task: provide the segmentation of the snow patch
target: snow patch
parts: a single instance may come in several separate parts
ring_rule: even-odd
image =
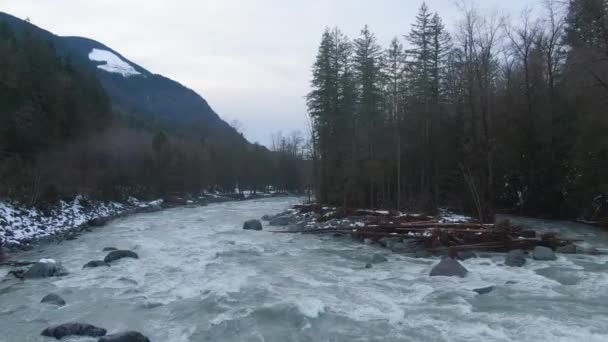
[[[446,209],[440,209],[440,215],[442,224],[443,223],[462,223],[471,222],[472,218],[468,216],[454,213]]]
[[[14,244],[18,245],[29,240],[46,237],[72,229],[83,225],[94,218],[105,217],[110,217],[124,212],[129,208],[122,204],[114,202],[91,201],[86,199],[82,196],[78,196],[70,201],[59,201],[51,210],[42,210],[23,206],[18,203],[6,202],[0,201],[0,242],[7,244]]]
[[[134,69],[130,64],[123,60],[115,54],[109,51],[94,48],[89,54],[89,60],[97,62],[105,62],[105,64],[99,65],[97,67],[108,72],[121,74],[122,76],[127,77],[138,75],[141,73]]]

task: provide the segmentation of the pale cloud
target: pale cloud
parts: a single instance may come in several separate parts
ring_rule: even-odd
[[[174,79],[200,93],[222,117],[228,120],[237,119],[242,123],[245,135],[251,140],[268,144],[275,131],[306,130],[307,117],[304,97],[309,89],[310,71],[322,31],[327,26],[339,26],[349,37],[355,37],[363,25],[368,24],[385,46],[395,36],[400,37],[407,33],[421,3],[417,0],[315,0],[299,1],[277,0],[20,0],[0,0],[0,10],[24,18],[29,17],[33,23],[60,35],[83,36],[100,41],[149,70]],[[478,0],[481,8],[495,8],[499,13],[516,15],[527,6],[539,5],[542,0]],[[426,0],[429,7],[441,15],[449,29],[453,27],[458,17],[457,5],[451,0]]]

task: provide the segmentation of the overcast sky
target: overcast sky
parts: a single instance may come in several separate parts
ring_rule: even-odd
[[[136,63],[153,72],[172,78],[193,89],[206,98],[218,114],[227,121],[238,120],[246,137],[250,140],[268,144],[273,133],[280,131],[306,130],[307,117],[304,97],[309,90],[310,70],[323,29],[327,26],[339,26],[349,37],[356,37],[363,26],[367,23],[385,47],[392,38],[407,33],[420,5],[421,0],[178,0],[0,0],[0,10],[21,18],[29,17],[32,23],[59,35],[82,36],[102,42]],[[542,0],[476,0],[481,8],[517,16],[527,7],[540,4]],[[426,0],[429,7],[441,15],[449,30],[453,29],[459,14],[454,0]]]

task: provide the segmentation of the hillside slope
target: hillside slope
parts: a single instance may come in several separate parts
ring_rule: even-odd
[[[111,98],[113,106],[141,120],[151,122],[176,129],[183,133],[201,136],[211,136],[242,139],[235,130],[218,116],[205,99],[192,90],[171,79],[153,73],[125,58],[122,54],[99,42],[87,38],[77,37],[61,37],[13,16],[0,12],[0,21],[7,22],[16,33],[28,29],[41,38],[52,43],[60,54],[67,56],[75,63],[84,67],[94,69],[105,90]]]

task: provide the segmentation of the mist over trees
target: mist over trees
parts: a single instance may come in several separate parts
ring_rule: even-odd
[[[276,140],[273,151],[258,144],[250,144],[240,135],[207,134],[192,127],[183,130],[178,126],[144,119],[112,104],[95,74],[95,70],[74,64],[69,57],[59,54],[52,45],[28,29],[17,33],[7,24],[0,21],[0,199],[15,199],[27,205],[41,205],[48,202],[83,194],[91,198],[123,200],[130,196],[150,199],[176,194],[196,194],[205,191],[219,191],[230,193],[236,190],[265,191],[270,189],[302,192],[311,182],[305,171],[309,164],[304,159],[305,142],[298,134]]]
[[[351,40],[337,28],[324,31],[313,68],[312,90],[306,97],[313,130],[314,181],[319,202],[350,207],[404,208],[433,211],[444,205],[467,211],[486,221],[491,221],[497,209],[510,209],[519,213],[560,217],[583,217],[594,220],[608,217],[608,112],[608,3],[604,0],[546,0],[537,9],[538,17],[525,10],[520,17],[508,18],[484,14],[462,2],[460,19],[455,30],[448,32],[438,14],[422,3],[413,25],[383,49],[371,29],[365,26],[358,37]]]

